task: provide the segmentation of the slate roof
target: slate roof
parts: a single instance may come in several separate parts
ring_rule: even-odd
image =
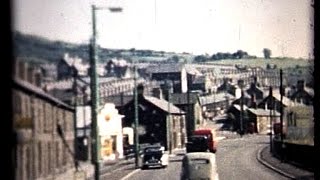
[[[148,96],[144,96],[145,99],[156,106],[164,111],[169,113],[172,114],[185,114],[185,112],[180,109],[174,105],[175,104],[170,103],[170,110],[169,112],[168,105],[168,101],[167,101],[163,99],[159,99],[154,97]]]
[[[178,63],[172,63],[168,64],[163,64],[151,65],[147,68],[147,72],[152,73],[176,73],[181,72],[182,68],[183,70],[183,65]]]
[[[55,89],[71,89],[73,86],[73,78],[69,78],[71,79],[64,80],[48,83],[47,82],[46,87],[48,90]],[[80,77],[82,78],[78,78],[77,81],[78,86],[90,85],[90,77]],[[115,80],[118,80],[118,78],[110,77],[101,77],[99,78],[98,79],[99,83],[113,82],[111,81]]]
[[[249,111],[254,114],[258,116],[270,116],[270,110],[266,110],[261,108],[254,109],[256,108],[248,108],[247,111]],[[280,113],[276,111],[271,112],[276,116],[280,116]]]
[[[189,99],[189,103],[188,100],[188,93],[173,93],[171,96],[170,102],[172,102],[172,103],[177,105],[180,104],[178,105],[187,104],[194,104],[198,102],[198,98],[197,94],[193,93],[190,93]]]
[[[73,110],[73,107],[70,106],[58,99],[45,92],[45,91],[38,87],[37,87],[30,83],[17,78],[14,78],[13,81],[14,88],[22,89],[24,91],[28,93],[32,93],[39,97],[40,98],[44,99],[56,104],[61,105],[61,106],[70,110]]]
[[[116,95],[112,96],[108,96],[105,98],[105,102],[107,102],[114,103],[116,107],[120,107],[128,103],[133,99],[133,95],[123,95],[121,98],[121,95]]]
[[[200,76],[204,75],[192,65],[188,64],[186,64],[185,67],[187,73],[193,75]]]
[[[164,64],[151,65],[147,68],[147,72],[150,73],[177,73],[181,72],[183,68],[185,69],[188,74],[197,75],[202,75],[195,67],[186,65],[181,63],[168,63]]]
[[[199,101],[201,105],[211,104],[215,102],[225,101],[226,100],[226,96],[231,100],[235,99],[236,98],[232,95],[228,93],[227,94],[225,93],[218,93],[213,95],[203,96],[199,97]]]
[[[237,104],[233,104],[232,106],[239,111],[241,111],[241,106]],[[245,105],[243,105],[243,110],[245,110],[249,108]]]
[[[294,105],[294,102],[288,98],[284,96],[283,95],[283,99],[282,103],[286,106],[290,106]],[[272,94],[275,99],[279,101],[281,101],[281,96],[279,92],[273,92],[273,94]]]

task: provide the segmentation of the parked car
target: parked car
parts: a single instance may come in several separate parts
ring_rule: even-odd
[[[168,152],[166,152],[164,147],[159,145],[151,145],[146,147],[145,148],[142,157],[142,169],[145,169],[151,167],[160,167],[165,168],[168,166],[169,162],[169,156]]]
[[[126,158],[127,159],[134,157],[135,153],[135,145],[126,145],[128,146],[124,146],[124,155]]]
[[[216,134],[214,130],[212,129],[198,129],[193,132],[193,135],[202,135],[207,137],[208,138],[207,143],[208,147],[210,152],[215,153],[216,153],[217,149],[217,141],[215,140],[216,136]]]
[[[210,151],[208,144],[208,137],[204,135],[193,135],[188,138],[188,142],[186,144],[186,149],[187,153],[192,152],[206,152]]]
[[[208,152],[191,152],[193,153],[188,153],[183,157],[182,162],[182,169],[180,177],[181,179],[182,180],[199,179],[214,180],[218,180],[219,176],[217,171],[216,158],[215,154]]]

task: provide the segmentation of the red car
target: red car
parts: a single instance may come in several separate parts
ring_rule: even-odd
[[[216,135],[214,130],[210,129],[198,129],[193,132],[193,135],[203,135],[207,136],[208,142],[207,140],[209,150],[211,151],[209,152],[215,153],[217,150],[217,141],[215,141],[215,137]]]

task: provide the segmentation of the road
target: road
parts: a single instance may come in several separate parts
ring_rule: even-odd
[[[241,138],[239,137],[230,139],[226,139],[220,140],[219,145],[218,152],[216,153],[218,170],[220,180],[240,180],[244,179],[249,180],[283,180],[288,179],[282,176],[267,168],[258,162],[256,158],[258,149],[262,147],[268,143],[268,136],[256,135],[246,135]],[[132,180],[177,180],[180,178],[182,154],[178,154],[178,155],[170,157],[170,162],[169,166],[165,169],[158,169],[138,170],[134,172],[131,176],[126,178]]]
[[[240,179],[253,180],[282,180],[289,179],[282,176],[267,168],[258,162],[256,158],[258,150],[264,146],[269,142],[268,136],[256,135],[246,135],[241,138],[229,139],[225,139],[220,142],[219,147],[219,152],[217,152],[217,162],[218,172],[221,180],[236,180]]]

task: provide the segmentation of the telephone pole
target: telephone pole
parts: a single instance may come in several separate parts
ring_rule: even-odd
[[[283,141],[284,137],[283,128],[283,71],[284,70],[280,69],[280,97],[281,106],[280,107],[280,131],[281,135],[280,133],[281,145],[281,159],[283,162],[284,150],[284,146]]]
[[[273,146],[273,142],[272,137],[273,135],[272,136],[273,131],[272,133],[273,127],[273,116],[272,111],[273,111],[272,109],[274,108],[273,103],[273,97],[272,86],[270,86],[269,91],[269,99],[270,97],[269,101],[270,107],[269,105],[270,111],[270,151],[272,154]]]
[[[100,178],[100,162],[101,158],[100,149],[100,140],[98,124],[98,113],[100,101],[99,97],[99,93],[97,69],[98,55],[97,57],[96,44],[97,35],[96,24],[96,11],[98,10],[102,10],[107,9],[112,12],[122,12],[122,8],[120,7],[108,7],[110,8],[102,7],[97,7],[94,5],[91,6],[92,20],[92,38],[90,44],[90,72],[91,100],[91,126],[92,148],[92,162],[94,165],[94,174],[95,180],[99,180]]]
[[[94,165],[94,176],[95,180],[99,180],[100,178],[100,142],[98,124],[97,120],[98,122],[97,116],[98,118],[99,99],[98,80],[98,76],[96,71],[98,58],[97,56],[96,49],[96,16],[95,12],[96,8],[95,5],[92,5],[92,27],[93,29],[90,50],[90,64],[91,70],[90,68],[91,77],[90,75],[91,95],[91,125],[92,147],[92,161]]]
[[[139,135],[138,130],[139,122],[138,105],[138,95],[137,84],[137,80],[136,73],[137,73],[136,69],[136,65],[134,63],[134,121],[135,123],[134,127],[135,147],[135,167],[136,169],[139,168],[139,153],[140,149],[139,144]]]
[[[169,154],[172,154],[172,139],[171,132],[172,134],[171,128],[171,124],[172,120],[171,117],[170,104],[171,96],[170,92],[172,87],[170,82],[168,81],[166,85],[167,85],[168,101],[168,111],[167,124],[166,122],[167,126],[167,144],[169,152]]]

